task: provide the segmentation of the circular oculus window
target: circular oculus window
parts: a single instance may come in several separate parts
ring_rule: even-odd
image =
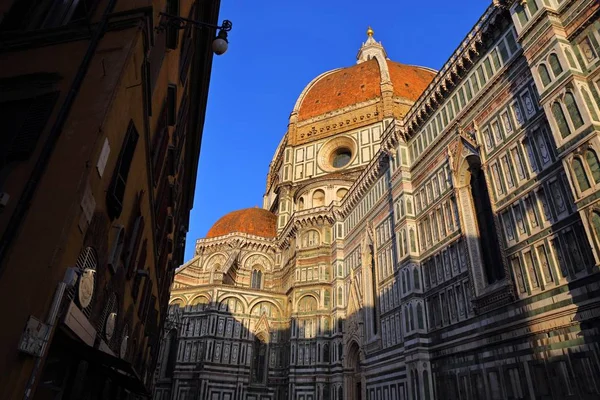
[[[342,168],[349,164],[352,158],[352,153],[350,149],[342,147],[334,151],[332,155],[331,165],[335,168]]]
[[[351,137],[343,136],[341,137],[337,137],[324,144],[319,151],[318,160],[319,167],[326,172],[334,172],[350,165],[355,157],[356,152],[355,150],[356,146],[354,141]]]

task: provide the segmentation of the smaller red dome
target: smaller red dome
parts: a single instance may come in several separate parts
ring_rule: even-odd
[[[245,233],[251,235],[267,238],[272,238],[276,237],[276,224],[277,218],[275,214],[267,210],[259,208],[249,208],[231,212],[222,217],[211,227],[205,238],[212,238],[227,235],[231,233]]]

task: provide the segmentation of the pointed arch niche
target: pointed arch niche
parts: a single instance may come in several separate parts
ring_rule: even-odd
[[[365,386],[363,383],[363,377],[361,369],[361,353],[359,345],[355,341],[351,341],[347,346],[347,351],[344,360],[344,368],[345,394],[344,399],[349,400],[361,400],[366,399],[366,391]]]
[[[453,160],[453,175],[457,196],[458,206],[460,210],[461,223],[472,273],[475,295],[478,297],[501,286],[506,282],[505,278],[506,274],[498,232],[495,222],[485,174],[481,167],[481,161],[478,153],[461,139],[459,139],[458,159]]]

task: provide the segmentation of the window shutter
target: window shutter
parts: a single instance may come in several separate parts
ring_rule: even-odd
[[[147,239],[144,239],[142,244],[139,258],[136,265],[134,279],[132,287],[132,295],[134,302],[137,302],[139,292],[140,284],[141,286],[142,275],[137,274],[137,271],[141,271],[144,270],[146,260],[147,256]]]
[[[147,314],[148,305],[152,291],[152,280],[146,278],[143,292],[142,297],[138,311],[138,315],[143,323],[144,322]]]
[[[119,225],[119,226],[112,227],[117,230],[117,232],[112,247],[109,260],[108,259],[108,264],[114,274],[116,272],[119,265],[119,261],[120,261],[124,243],[124,237],[125,233],[124,231],[124,227]]]
[[[171,185],[169,184],[167,175],[165,178],[158,193],[158,197],[157,208],[156,212],[157,216],[156,221],[157,221],[156,228],[156,242],[159,243],[164,234],[165,228],[166,230],[167,221],[170,196],[169,195]]]
[[[148,294],[146,298],[146,301],[143,308],[143,313],[141,319],[141,320],[144,324],[147,321],[149,312],[151,307],[152,303],[151,304],[152,299],[155,299],[155,296],[152,295],[152,285],[153,283],[150,279],[148,288],[149,288]]]
[[[168,110],[167,103],[165,100],[159,117],[157,123],[152,151],[153,151],[153,176],[155,185],[159,181],[168,145],[169,140],[167,120],[168,120]]]
[[[51,92],[30,99],[13,102],[10,102],[14,104],[0,104],[0,106],[7,111],[1,113],[7,118],[9,127],[12,127],[15,131],[12,136],[12,140],[7,145],[6,162],[22,161],[27,159],[35,149],[39,137],[43,131],[51,114],[58,97],[58,92]],[[9,131],[6,135],[11,135]]]
[[[145,224],[144,217],[142,216],[138,216],[135,221],[131,235],[129,243],[129,247],[127,252],[127,256],[125,262],[125,268],[127,272],[127,278],[130,279],[133,272],[135,271],[134,266],[135,261],[137,256],[141,241]]]
[[[109,216],[113,219],[120,216],[123,206],[123,201],[128,174],[135,151],[139,135],[132,121],[131,121],[120,152],[116,167],[114,171],[112,180],[107,192],[107,205]]]

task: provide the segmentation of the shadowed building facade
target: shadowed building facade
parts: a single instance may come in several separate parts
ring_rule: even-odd
[[[159,344],[175,267],[182,263],[185,232],[192,203],[212,61],[214,30],[157,28],[164,19],[158,14],[162,12],[216,24],[220,1],[165,0],[153,1],[105,0],[42,1],[16,0],[0,4],[0,263],[0,309],[4,315],[0,345],[0,399],[122,399],[147,398],[151,395]]]
[[[439,71],[392,62],[370,28],[353,66],[329,71],[315,78],[302,92],[290,116],[288,128],[270,163],[263,208],[241,210],[222,217],[196,245],[194,256],[177,271],[172,289],[169,323],[164,336],[154,399],[254,399],[336,400],[381,399],[592,399],[600,397],[598,349],[600,210],[597,202],[600,185],[599,139],[600,29],[597,1],[528,0],[523,2],[499,1],[490,6]]]

